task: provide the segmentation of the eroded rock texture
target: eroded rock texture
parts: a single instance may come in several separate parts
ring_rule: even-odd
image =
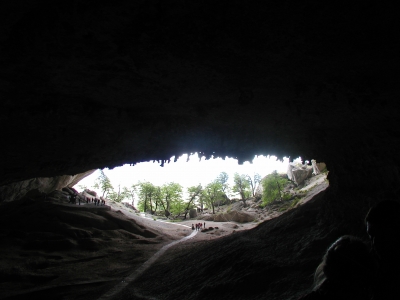
[[[91,170],[86,172],[74,175],[66,175],[58,176],[47,178],[35,178],[18,182],[14,182],[6,185],[0,186],[0,197],[1,201],[7,202],[22,199],[29,191],[36,190],[42,193],[48,194],[54,191],[61,191],[65,187],[72,187],[85,177],[93,173],[96,170]]]
[[[167,160],[173,155],[197,151],[210,155],[237,157],[241,161],[252,158],[256,154],[271,154],[323,161],[328,165],[330,186],[323,209],[319,211],[318,226],[334,226],[336,222],[345,224],[355,232],[363,233],[362,217],[373,202],[398,194],[400,179],[399,171],[400,135],[398,97],[398,19],[394,9],[377,3],[373,5],[347,3],[345,7],[324,3],[263,2],[259,4],[242,1],[67,1],[20,1],[4,1],[0,5],[0,126],[1,130],[0,165],[0,185],[34,178],[76,174],[92,169],[150,160]]]

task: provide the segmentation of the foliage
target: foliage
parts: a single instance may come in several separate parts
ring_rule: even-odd
[[[161,188],[161,192],[163,196],[164,205],[165,209],[166,215],[172,212],[173,213],[179,214],[182,210],[184,203],[183,205],[182,194],[182,186],[178,183],[171,182],[167,184],[164,184]]]
[[[200,184],[196,186],[192,186],[186,189],[189,195],[189,198],[186,204],[186,207],[184,213],[184,218],[186,219],[187,214],[191,208],[194,208],[196,200],[201,201],[202,189],[203,191],[201,184]]]
[[[218,180],[214,180],[214,181],[208,184],[204,189],[202,195],[203,200],[205,201],[208,207],[212,207],[213,211],[213,215],[215,212],[215,202],[224,196],[222,184]]]
[[[221,185],[221,186],[223,193],[227,194],[229,189],[228,181],[229,177],[227,173],[225,172],[221,172],[217,178],[216,181],[218,181]]]
[[[288,180],[279,176],[276,170],[272,172],[272,173],[268,175],[262,180],[263,192],[262,200],[264,205],[268,204],[276,200],[283,200],[284,193],[282,191],[285,186],[288,182]]]
[[[253,177],[246,175],[248,183],[249,183],[251,190],[253,198],[254,196],[255,198],[255,193],[257,189],[257,188],[261,181],[261,177],[260,174],[254,172]]]
[[[122,192],[119,184],[118,186],[118,191],[113,190],[109,192],[108,198],[116,202],[120,202],[125,199],[128,198],[128,199],[130,198],[130,194],[128,189],[125,187],[122,188]]]
[[[100,174],[98,178],[95,181],[95,183],[93,187],[102,191],[103,194],[102,195],[103,197],[107,197],[109,193],[112,193],[113,191],[113,187],[110,180],[105,174],[103,170],[100,170]]]
[[[136,183],[128,188],[127,187],[123,187],[123,191],[122,193],[124,194],[124,198],[126,198],[132,201],[132,205],[134,205],[135,195],[135,194],[137,191],[138,186]]]
[[[247,178],[247,175],[243,174],[239,175],[240,174],[236,173],[234,175],[234,181],[233,192],[238,193],[243,201],[248,198],[249,198],[250,194],[250,185]]]
[[[152,211],[153,197],[156,191],[156,188],[152,183],[148,182],[139,182],[138,185],[139,193],[138,195],[139,199],[138,203],[138,207],[140,211],[146,211],[150,208]]]

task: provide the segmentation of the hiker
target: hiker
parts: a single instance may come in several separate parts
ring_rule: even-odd
[[[68,203],[76,204],[76,194],[72,194],[70,197],[70,202]]]

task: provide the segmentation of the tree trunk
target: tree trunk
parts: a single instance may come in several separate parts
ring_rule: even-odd
[[[277,180],[278,190],[279,188],[280,201],[283,201],[282,196],[281,189],[279,184]]]

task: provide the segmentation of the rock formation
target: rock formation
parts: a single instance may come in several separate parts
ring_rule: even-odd
[[[297,185],[299,185],[303,183],[307,178],[311,177],[313,171],[313,167],[305,164],[306,165],[299,164],[289,163],[287,174],[287,177]]]
[[[20,199],[25,196],[26,193],[32,190],[39,190],[39,191],[47,194],[57,190],[60,191],[66,187],[72,187],[82,179],[91,174],[96,170],[91,170],[83,173],[78,174],[74,175],[66,175],[58,176],[47,178],[35,178],[18,182],[11,183],[7,185],[0,186],[0,199],[3,201],[12,201]]]
[[[397,43],[398,14],[390,5],[348,2],[345,10],[335,3],[321,2],[316,6],[310,3],[222,1],[94,1],[39,1],[19,0],[0,2],[0,121],[1,135],[0,158],[0,183],[3,202],[19,198],[19,192],[42,183],[38,178],[54,178],[68,174],[78,174],[94,169],[157,159],[162,164],[173,156],[197,151],[206,156],[234,157],[243,162],[261,154],[297,157],[325,162],[329,169],[329,187],[322,201],[287,224],[280,219],[266,222],[248,237],[265,243],[262,255],[273,253],[259,270],[250,260],[245,274],[241,265],[234,265],[227,276],[200,278],[185,277],[174,282],[205,284],[199,295],[228,289],[231,293],[252,292],[254,298],[265,292],[268,299],[296,299],[293,293],[306,288],[304,270],[314,268],[307,258],[337,238],[340,231],[366,237],[362,220],[371,205],[383,199],[395,198],[400,188],[400,159],[399,90],[396,76],[399,66]],[[298,258],[297,280],[286,280],[288,272],[278,272],[288,258]],[[232,237],[231,255],[220,256],[222,260],[238,256],[234,247],[243,246]],[[225,264],[210,261],[207,268],[223,273]],[[177,264],[176,274],[186,272],[187,264]],[[159,288],[178,295],[182,287],[170,290],[161,284]],[[268,284],[274,280],[288,283],[280,288]],[[301,219],[303,231],[294,231]],[[374,169],[373,175],[365,176],[366,169]],[[239,273],[248,276],[235,281]],[[255,242],[253,252],[261,249]],[[294,270],[288,262],[286,270]],[[17,185],[26,181],[22,189]],[[205,255],[218,251],[204,251]],[[17,188],[6,187],[13,183]]]

